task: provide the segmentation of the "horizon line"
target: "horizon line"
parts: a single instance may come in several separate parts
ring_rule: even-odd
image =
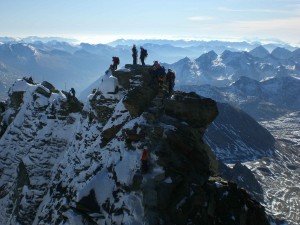
[[[14,41],[21,41],[24,39],[34,38],[43,39],[53,39],[45,41],[44,42],[54,41],[52,40],[62,41],[74,44],[88,43],[89,44],[109,44],[113,42],[121,40],[128,41],[134,40],[139,41],[145,41],[149,40],[156,41],[180,41],[191,42],[195,41],[195,42],[199,41],[208,42],[212,41],[229,42],[246,42],[251,44],[255,43],[259,43],[263,45],[270,44],[287,44],[293,47],[300,47],[300,43],[294,43],[283,41],[279,39],[275,38],[254,38],[232,37],[217,38],[211,37],[164,37],[160,38],[154,37],[139,37],[137,36],[127,37],[119,35],[107,36],[106,37],[99,35],[95,36],[95,35],[88,36],[74,35],[75,36],[67,35],[26,35],[22,36],[6,35],[2,36],[1,34],[0,38],[16,39]],[[43,40],[32,40],[34,41],[39,41],[43,42]],[[64,39],[62,40],[56,40],[58,39]]]

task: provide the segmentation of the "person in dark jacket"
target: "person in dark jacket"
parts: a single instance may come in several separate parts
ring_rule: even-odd
[[[133,61],[133,65],[136,65],[137,63],[138,52],[135,43],[132,48],[132,53]]]
[[[75,97],[76,92],[74,88],[71,88],[69,92],[71,96],[71,97]]]
[[[163,86],[165,78],[166,72],[164,67],[160,65],[161,64],[157,61],[154,61],[154,63],[151,69],[150,70],[150,74],[154,74],[156,79],[155,78],[155,83],[159,83],[158,84],[161,89],[163,89]]]
[[[142,65],[145,65],[145,61],[144,63],[146,57],[148,56],[147,50],[142,47],[140,47],[140,58]]]
[[[120,61],[119,57],[114,57],[116,56],[112,57],[113,65],[113,69],[116,70],[117,70],[117,66],[119,65]]]
[[[168,87],[168,91],[170,95],[173,91],[173,89],[175,85],[175,72],[173,70],[169,69],[168,70],[168,71],[166,75],[166,79]]]

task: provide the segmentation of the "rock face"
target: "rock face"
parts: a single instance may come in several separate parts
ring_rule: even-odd
[[[170,97],[164,89],[159,89],[155,77],[149,73],[149,67],[144,67],[127,65],[127,71],[117,71],[113,73],[121,86],[120,99],[107,99],[99,92],[90,95],[83,108],[79,101],[63,92],[54,93],[55,88],[49,89],[50,85],[29,85],[20,80],[11,90],[11,97],[16,93],[22,93],[17,100],[10,100],[1,119],[9,125],[0,140],[0,224],[6,224],[162,224],[219,224],[264,225],[268,223],[263,207],[235,184],[217,176],[218,164],[210,148],[203,142],[202,138],[205,130],[218,114],[217,104],[213,100],[200,97],[194,93],[175,92]],[[141,157],[143,148],[148,148],[148,171],[141,171]]]

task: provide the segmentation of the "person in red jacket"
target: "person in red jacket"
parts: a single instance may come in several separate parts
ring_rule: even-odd
[[[143,173],[147,173],[148,171],[148,156],[149,154],[147,149],[146,146],[143,150],[142,156],[141,159],[141,170]]]

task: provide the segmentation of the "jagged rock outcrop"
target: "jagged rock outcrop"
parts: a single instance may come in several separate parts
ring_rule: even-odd
[[[210,99],[206,98],[202,98],[195,93],[190,93],[188,94],[184,93],[176,94],[170,99],[168,98],[164,100],[164,106],[166,114],[180,119],[187,122],[191,127],[206,128],[206,125],[210,124],[214,120],[218,114],[218,111],[216,106],[216,102]]]
[[[128,110],[132,116],[136,116],[140,115],[151,102],[158,93],[158,86],[156,80],[156,75],[150,73],[151,67],[149,66],[138,66],[126,65],[125,68],[131,69],[127,72],[121,72],[115,71],[114,74],[118,79],[121,86],[128,89],[128,93],[124,96],[123,102],[125,106]]]
[[[126,70],[113,72],[121,87],[120,99],[104,98],[103,93],[97,92],[91,94],[83,108],[79,101],[64,92],[55,93],[43,85],[25,85],[22,101],[19,105],[16,117],[0,140],[1,149],[5,147],[6,151],[1,151],[0,160],[4,166],[0,168],[0,201],[1,209],[0,222],[6,224],[170,224],[235,224],[248,225],[252,224],[263,225],[268,224],[263,207],[249,196],[245,191],[217,176],[218,163],[210,148],[203,142],[202,137],[205,130],[218,114],[217,105],[213,100],[200,97],[193,93],[176,92],[171,96],[164,90],[159,88],[154,76],[149,73],[149,67],[133,67],[129,64]],[[149,150],[149,169],[145,174],[141,169],[141,155],[144,148]],[[50,98],[36,88],[49,90]],[[6,109],[7,114],[12,113]]]

